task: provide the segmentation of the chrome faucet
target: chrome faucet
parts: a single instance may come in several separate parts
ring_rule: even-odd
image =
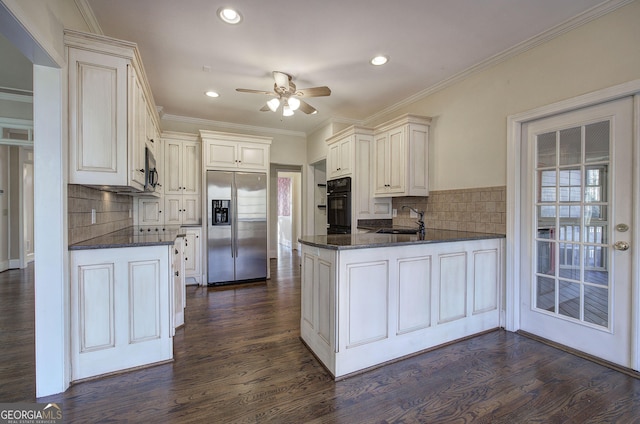
[[[407,209],[407,208],[414,212],[418,215],[418,219],[417,224],[419,225],[419,229],[418,231],[423,237],[425,233],[424,215],[424,211],[420,211],[412,207],[407,205],[403,205],[401,209]]]

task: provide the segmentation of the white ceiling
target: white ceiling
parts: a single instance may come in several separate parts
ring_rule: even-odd
[[[589,17],[598,15],[628,0],[399,0],[219,0],[75,0],[78,5],[90,8],[99,27],[94,28],[109,36],[137,42],[157,107],[168,117],[188,117],[228,123],[237,126],[252,126],[307,133],[329,120],[358,123],[407,100],[428,92],[453,77],[528,46]],[[299,111],[292,117],[284,118],[275,113],[259,111],[269,96],[235,92],[238,87],[263,90],[273,89],[272,70],[290,73],[299,88],[328,85],[332,91],[331,96],[305,99],[320,112],[316,115],[306,115]],[[236,7],[245,19],[237,26],[226,25],[216,17],[216,10],[223,5]],[[388,55],[391,61],[383,67],[373,67],[368,60],[376,54]],[[216,90],[221,96],[214,100],[203,95],[206,90]]]

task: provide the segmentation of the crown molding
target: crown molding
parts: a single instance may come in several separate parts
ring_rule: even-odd
[[[83,18],[89,29],[93,33],[97,34],[104,35],[104,33],[91,7],[86,0],[75,0],[75,4]]]
[[[576,28],[614,11],[635,1],[636,0],[610,0],[594,7],[554,27],[528,39],[470,67],[421,91],[364,119],[365,123],[372,122],[406,106],[429,96],[486,69],[498,64],[556,38]]]
[[[169,121],[192,124],[201,125],[234,130],[264,134],[284,135],[307,138],[306,132],[285,130],[241,124],[203,119],[201,118],[195,118],[162,113],[161,117],[161,121]]]

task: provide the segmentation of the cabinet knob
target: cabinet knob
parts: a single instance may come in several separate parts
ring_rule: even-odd
[[[179,271],[175,271],[175,276],[178,277],[179,275]]]
[[[143,169],[139,169],[138,172],[144,173],[146,171]]]
[[[186,257],[183,259],[186,261],[189,259]]]

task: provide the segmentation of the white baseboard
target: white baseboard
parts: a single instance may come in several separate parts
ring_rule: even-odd
[[[8,265],[10,269],[19,269],[23,268],[22,264],[20,260],[21,259],[11,259],[8,261]],[[0,269],[2,268],[0,265]]]

